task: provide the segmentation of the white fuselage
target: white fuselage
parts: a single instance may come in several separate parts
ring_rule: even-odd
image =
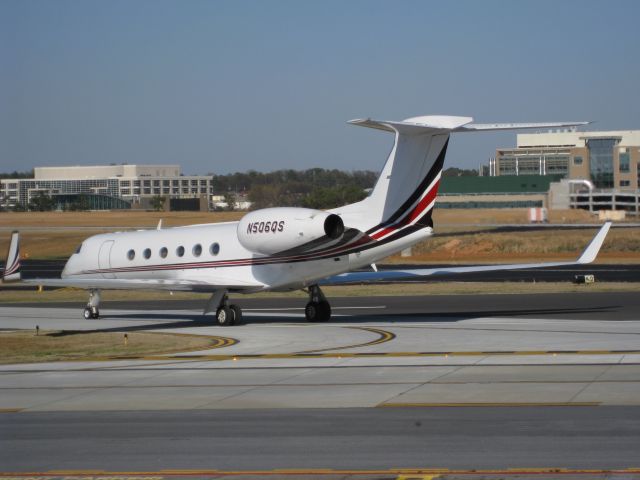
[[[311,253],[291,255],[280,257],[254,253],[244,248],[238,240],[237,222],[231,222],[152,230],[111,233],[92,236],[83,242],[79,251],[69,258],[62,274],[62,278],[85,278],[180,280],[201,281],[207,285],[217,285],[230,291],[292,290],[311,285],[324,278],[368,265],[397,252],[431,235],[432,229],[427,227],[391,242],[369,245],[366,249],[353,251],[343,254],[337,251],[335,256],[317,258]]]

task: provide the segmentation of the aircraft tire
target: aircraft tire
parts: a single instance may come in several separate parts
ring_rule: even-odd
[[[331,309],[330,305],[328,301],[321,301],[320,303],[319,301],[320,318],[318,321],[324,322],[328,322],[330,320],[331,316]]]
[[[232,312],[233,316],[233,320],[232,324],[236,325],[241,323],[242,321],[242,311],[241,307],[235,304],[232,304],[228,306]]]
[[[308,322],[325,322],[329,320],[331,316],[331,311],[330,304],[324,300],[320,302],[310,302],[306,305],[305,310],[305,316]]]
[[[93,319],[93,312],[91,308],[90,307],[86,307],[83,311],[83,316],[85,320]]]
[[[317,317],[318,311],[318,303],[316,302],[308,302],[305,308],[305,316],[307,321],[310,322],[315,322]]]
[[[232,310],[227,306],[222,306],[217,309],[216,315],[216,321],[219,326],[227,326],[232,325],[233,321],[234,314]]]

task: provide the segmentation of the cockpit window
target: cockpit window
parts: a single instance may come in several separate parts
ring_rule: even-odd
[[[76,249],[74,253],[77,254],[79,254],[81,250],[83,244],[81,243]]]

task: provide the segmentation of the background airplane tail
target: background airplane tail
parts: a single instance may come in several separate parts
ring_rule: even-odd
[[[4,270],[1,277],[3,283],[19,281],[21,279],[20,266],[19,237],[19,233],[15,230],[12,234],[10,243],[6,259]]]

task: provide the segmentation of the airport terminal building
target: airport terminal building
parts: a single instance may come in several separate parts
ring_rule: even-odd
[[[583,132],[566,130],[556,132],[525,134],[517,134],[517,147],[497,149],[495,158],[489,162],[489,176],[522,175],[560,175],[565,178],[591,181],[596,189],[616,189],[624,191],[637,190],[640,185],[640,176],[638,165],[640,158],[640,130],[620,131],[605,131]]]
[[[206,209],[213,191],[212,176],[183,176],[180,165],[123,165],[47,167],[34,167],[34,178],[0,179],[0,207],[12,208],[17,204],[28,205],[35,196],[42,194],[52,197],[60,206],[77,200],[79,195],[95,209],[149,208],[152,197],[162,196],[176,205],[190,203],[205,203],[197,209]]]
[[[497,149],[495,158],[490,160],[487,171],[490,177],[519,177],[530,176],[555,177],[554,181],[550,183],[545,206],[558,209],[579,208],[595,212],[602,210],[624,210],[629,213],[640,214],[640,130],[581,132],[573,129],[541,133],[517,134],[517,147]]]

